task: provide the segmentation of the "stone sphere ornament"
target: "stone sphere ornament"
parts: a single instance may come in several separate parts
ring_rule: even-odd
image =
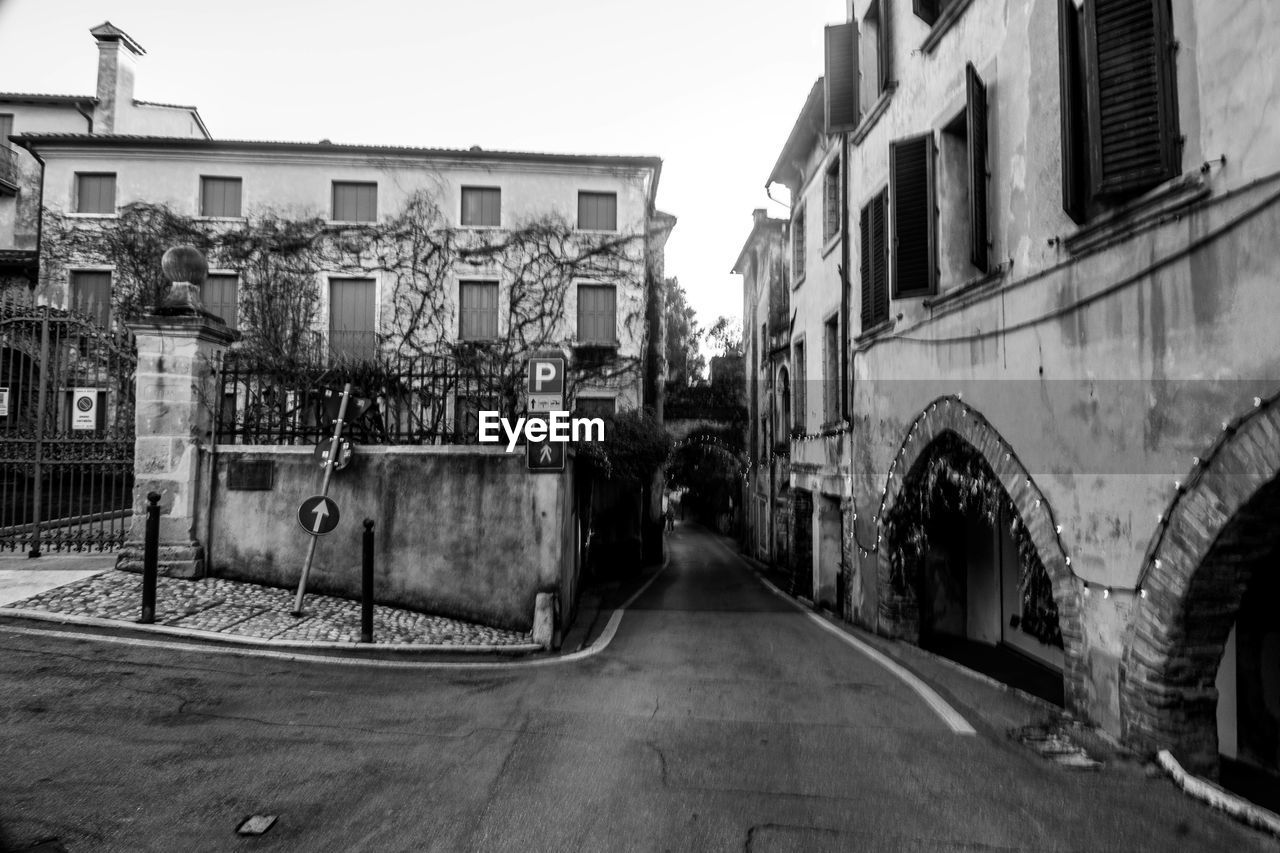
[[[201,298],[200,287],[207,280],[208,264],[203,254],[195,246],[179,245],[167,249],[161,260],[162,273],[171,281],[169,290],[159,309],[162,314],[195,314],[206,315]]]

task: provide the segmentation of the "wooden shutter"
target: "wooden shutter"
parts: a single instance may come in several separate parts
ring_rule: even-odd
[[[858,71],[859,67],[857,44],[858,32],[856,23],[852,22],[846,24],[826,26],[825,33],[825,112],[826,133],[830,134],[851,131],[857,126],[860,116]]]
[[[79,173],[77,177],[77,212],[109,214],[115,213],[115,174],[97,174]]]
[[[1081,224],[1086,220],[1089,191],[1087,141],[1088,120],[1084,73],[1081,61],[1082,49],[1080,27],[1080,13],[1072,0],[1059,0],[1059,41],[1062,190],[1063,208],[1074,221]]]
[[[967,106],[966,115],[970,184],[970,221],[971,261],[978,270],[985,273],[990,269],[988,244],[987,149],[988,138],[986,88],[973,64],[969,63],[967,67]]]
[[[923,20],[929,25],[933,25],[938,18],[941,10],[941,0],[913,0],[913,11],[915,15]]]
[[[864,332],[875,325],[873,302],[873,285],[872,281],[873,269],[872,228],[872,212],[874,202],[862,208],[860,218],[860,315],[861,325]]]
[[[374,354],[376,339],[376,327],[375,282],[370,279],[330,279],[330,352],[332,356],[359,359],[371,358]]]
[[[70,277],[70,308],[91,317],[103,328],[109,327],[111,302],[111,273],[106,271],[90,271],[86,272],[71,272]]]
[[[377,183],[333,182],[333,205],[332,220],[344,222],[359,222],[376,221],[377,215]]]
[[[209,217],[239,217],[241,213],[241,190],[242,182],[240,178],[201,177],[201,215]]]
[[[202,290],[202,300],[206,310],[222,318],[231,329],[237,328],[238,310],[238,276],[227,274],[210,274]]]
[[[615,193],[579,192],[578,215],[579,229],[588,230],[617,231],[617,197]]]
[[[495,227],[500,225],[500,189],[494,188],[463,187],[462,192],[462,226],[490,226]]]
[[[1098,196],[1137,193],[1177,174],[1177,122],[1172,61],[1173,50],[1168,0],[1091,0],[1085,6],[1085,41],[1088,64],[1087,96],[1090,127],[1090,173],[1093,193]]]
[[[935,293],[937,280],[934,139],[931,133],[891,144],[890,169],[893,234],[893,297],[898,298],[929,295]]]
[[[498,287],[496,283],[488,282],[471,282],[465,281],[460,283],[460,340],[491,340],[497,338],[498,305],[497,307]]]
[[[887,321],[889,317],[889,267],[887,210],[888,206],[888,190],[884,189],[871,202],[872,304],[872,319],[873,325]]]
[[[604,285],[580,285],[578,289],[578,337],[581,342],[612,344],[616,342],[616,292],[614,286]]]

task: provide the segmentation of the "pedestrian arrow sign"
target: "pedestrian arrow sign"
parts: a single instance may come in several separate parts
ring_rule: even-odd
[[[562,442],[526,440],[526,461],[528,470],[532,472],[562,472],[565,467],[565,452],[566,444]]]
[[[299,524],[309,533],[314,536],[324,535],[335,529],[340,519],[340,513],[337,505],[333,500],[323,495],[314,495],[304,500],[299,507],[298,516]]]

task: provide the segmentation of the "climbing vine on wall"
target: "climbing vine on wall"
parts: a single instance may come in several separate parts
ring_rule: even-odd
[[[951,433],[938,439],[923,462],[916,466],[906,480],[896,502],[885,518],[885,531],[890,551],[890,577],[896,593],[912,595],[914,579],[919,578],[930,543],[930,533],[946,515],[978,516],[994,527],[1003,518],[1009,520],[1009,530],[1019,557],[1019,584],[1021,611],[1014,626],[1048,645],[1062,646],[1063,642],[1050,579],[1036,548],[1012,501],[985,461],[969,444]]]
[[[290,216],[266,210],[233,222],[187,217],[162,204],[135,203],[124,206],[114,218],[84,219],[46,208],[42,246],[41,288],[53,298],[66,286],[69,269],[103,267],[112,268],[112,317],[125,321],[144,315],[168,290],[158,262],[166,248],[183,242],[205,252],[211,269],[234,271],[239,275],[239,319],[244,338],[241,353],[273,365],[307,365],[322,354],[323,310],[321,287],[326,275],[367,276],[378,273],[383,283],[381,352],[388,356],[445,355],[470,359],[481,348],[486,363],[501,365],[503,386],[519,387],[526,355],[539,349],[581,349],[573,338],[577,319],[569,315],[572,289],[581,281],[616,285],[619,338],[640,342],[644,323],[644,235],[623,233],[583,233],[558,214],[532,217],[505,229],[469,229],[450,225],[429,189],[410,193],[400,210],[376,223],[334,223],[318,216]],[[500,336],[480,345],[458,342],[457,281],[470,278],[500,282]],[[576,359],[570,385],[631,383],[639,376],[641,357],[608,347]]]

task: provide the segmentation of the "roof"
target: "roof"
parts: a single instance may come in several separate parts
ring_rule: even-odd
[[[789,220],[764,216],[755,216],[752,229],[742,248],[736,261],[730,272],[736,274],[745,274],[745,259],[761,232],[766,229],[782,231],[787,224]]]
[[[188,105],[179,105],[133,99],[134,106],[142,106],[166,109],[185,111],[189,112],[206,138],[213,138],[199,113],[197,107]]]
[[[167,148],[203,151],[267,151],[330,154],[372,154],[376,155],[492,161],[514,161],[605,166],[660,170],[662,159],[655,156],[576,154],[490,150],[477,147],[462,149],[263,140],[220,140],[181,137],[166,137],[119,134],[49,133],[15,134],[12,141],[28,149],[37,149],[43,146],[82,146],[88,148]]]
[[[793,170],[791,162],[807,150],[821,133],[824,126],[824,77],[819,77],[812,87],[797,120],[790,133],[767,181],[766,186],[775,183],[787,183],[787,178]]]
[[[118,41],[123,43],[129,50],[138,55],[143,55],[147,52],[131,37],[124,31],[107,21],[90,29],[90,34],[101,41]]]
[[[96,104],[98,100],[96,96],[86,95],[76,95],[33,93],[0,92],[0,101],[12,101],[39,104]]]

